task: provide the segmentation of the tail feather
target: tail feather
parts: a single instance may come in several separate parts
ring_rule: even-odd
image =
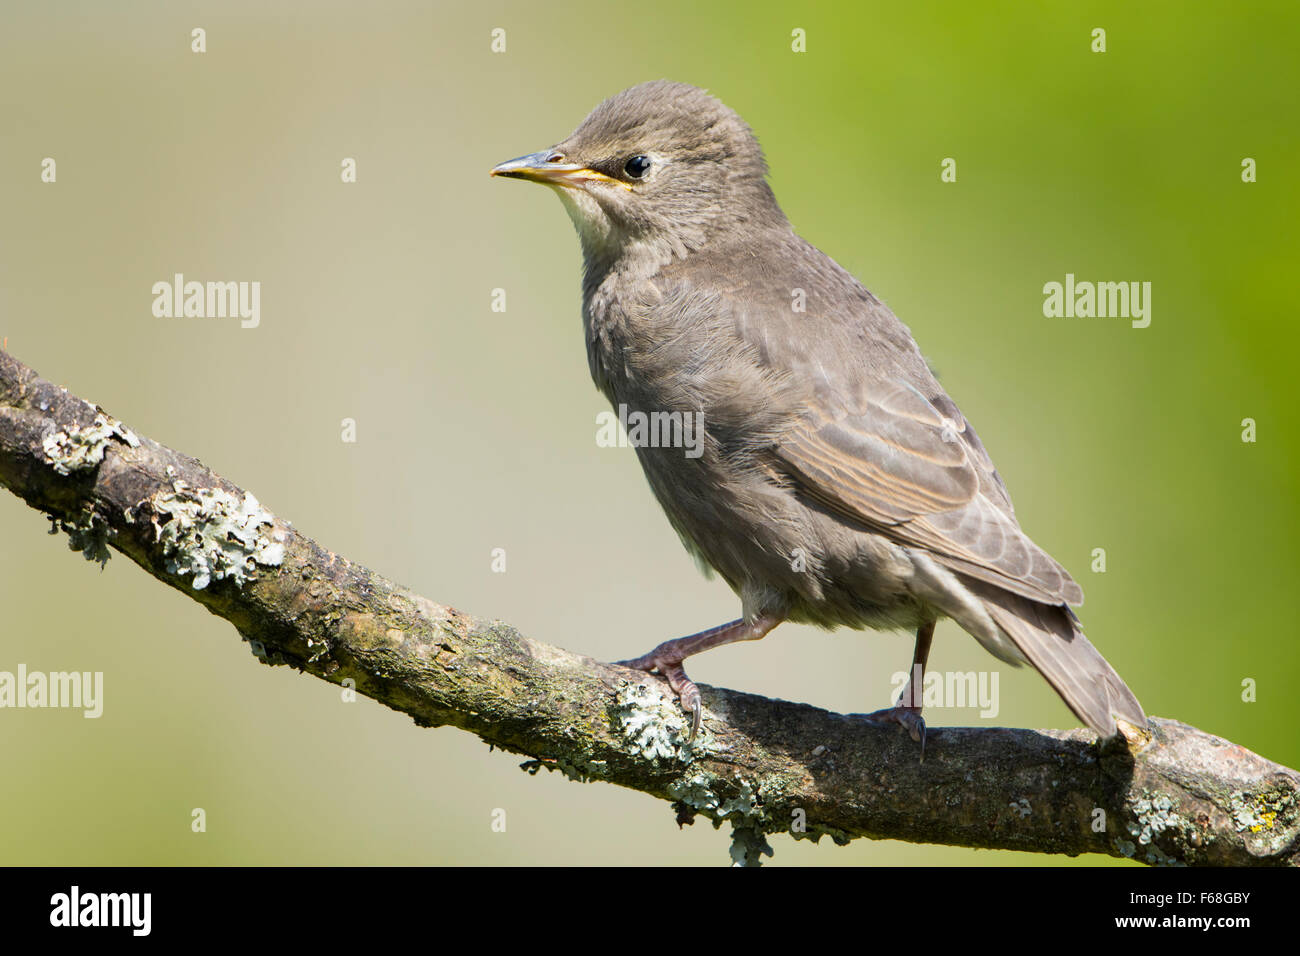
[[[967,587],[981,599],[993,620],[1057,692],[1075,715],[1104,738],[1117,734],[1116,716],[1138,727],[1145,727],[1147,722],[1141,705],[1122,679],[1084,635],[1077,619],[1067,607],[1043,604],[977,581],[967,580]]]

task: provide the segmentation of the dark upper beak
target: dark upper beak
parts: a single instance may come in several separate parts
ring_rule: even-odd
[[[512,159],[495,166],[489,175],[525,179],[553,186],[580,188],[589,183],[600,182],[608,183],[631,189],[630,185],[580,164],[565,162],[565,154],[555,149],[549,149]]]

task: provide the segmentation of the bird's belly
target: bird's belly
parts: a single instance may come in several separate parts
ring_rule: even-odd
[[[828,627],[914,628],[928,616],[907,588],[913,569],[906,550],[869,531],[852,529],[808,503],[750,463],[735,465],[713,452],[691,458],[674,448],[636,447],[650,486],[676,532],[698,562],[717,571],[741,598],[745,614],[774,613],[793,621]]]

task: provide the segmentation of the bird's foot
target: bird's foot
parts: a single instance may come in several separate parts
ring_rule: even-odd
[[[679,698],[682,707],[692,713],[692,724],[688,743],[694,742],[700,728],[702,719],[702,700],[697,685],[687,677],[681,660],[664,659],[656,654],[657,649],[637,659],[615,662],[619,665],[649,673],[656,672],[666,680],[672,690]]]
[[[867,714],[858,714],[853,716],[875,723],[896,723],[906,729],[912,739],[921,745],[921,758],[923,762],[926,739],[926,726],[920,706],[898,705]]]

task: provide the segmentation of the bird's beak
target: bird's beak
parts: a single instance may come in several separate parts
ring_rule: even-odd
[[[553,149],[533,153],[503,162],[492,169],[489,175],[525,179],[553,186],[573,188],[581,188],[590,183],[604,183],[616,185],[631,190],[631,185],[579,164],[564,162],[563,154]]]

